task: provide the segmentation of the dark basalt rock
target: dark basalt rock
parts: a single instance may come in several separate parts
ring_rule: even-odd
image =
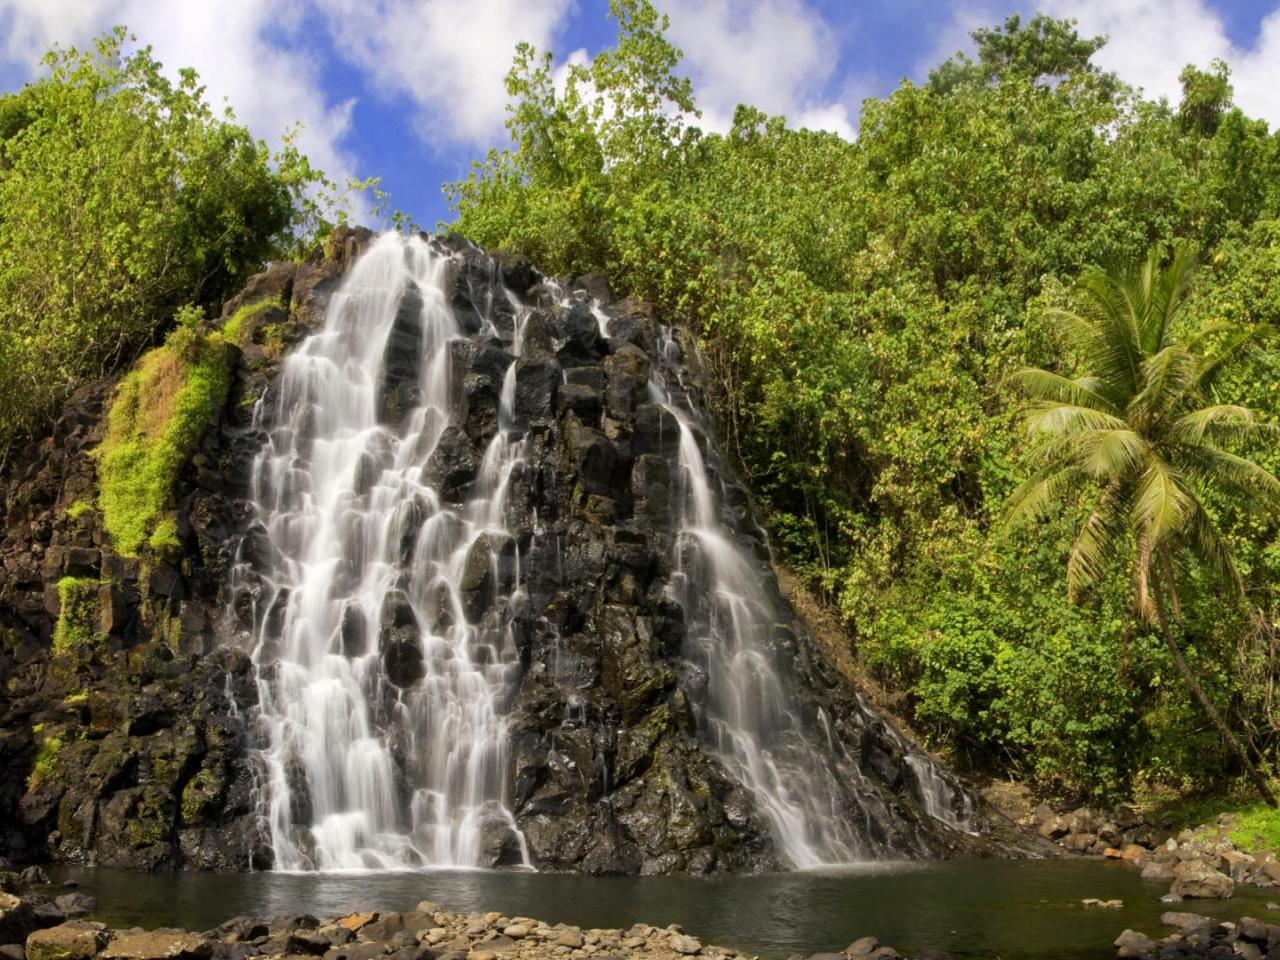
[[[418,386],[420,377],[419,362],[423,334],[422,315],[424,304],[422,293],[412,286],[402,296],[388,337],[378,384],[378,399],[379,421],[395,425],[418,401]]]
[[[442,436],[423,470],[423,482],[432,486],[445,502],[460,503],[465,500],[481,461],[481,455],[477,453],[468,435],[456,426],[450,426]]]
[[[458,237],[431,241],[453,254],[446,293],[465,338],[449,346],[454,419],[423,468],[422,480],[444,504],[464,504],[496,429],[503,381],[514,362],[513,434],[525,437],[524,462],[510,476],[504,534],[486,532],[470,547],[457,598],[437,582],[401,585],[425,597],[420,624],[404,593],[393,593],[380,611],[347,606],[334,637],[334,652],[352,657],[378,651],[392,685],[411,689],[425,674],[422,635],[445,630],[461,615],[484,629],[509,614],[520,674],[500,708],[509,713],[510,804],[532,860],[540,868],[604,874],[764,870],[779,866],[767,823],[747,789],[732,780],[698,733],[698,714],[709,678],[683,656],[688,614],[671,588],[677,569],[680,423],[648,395],[658,331],[651,309],[630,301],[612,306],[606,339],[588,302],[613,300],[603,277],[580,278],[565,307],[524,257],[488,257]],[[271,402],[281,352],[317,328],[344,272],[371,237],[366,231],[337,230],[327,253],[301,265],[279,264],[252,280],[226,311],[270,298],[271,338],[257,319],[248,326],[228,402],[175,491],[183,516],[180,555],[132,560],[115,555],[94,514],[68,518],[71,503],[94,500],[93,449],[100,441],[111,383],[91,384],[72,397],[51,434],[19,453],[0,482],[0,640],[0,682],[11,696],[0,702],[0,857],[84,861],[137,869],[270,867],[272,855],[253,809],[256,776],[247,723],[259,689],[245,649],[264,636],[263,671],[272,672],[271,642],[280,635],[286,596],[264,578],[275,562],[270,541],[246,502],[250,464],[263,439],[252,424],[253,401]],[[814,719],[820,708],[843,752],[862,759],[874,810],[901,809],[919,835],[885,838],[907,853],[942,852],[950,842],[915,809],[901,751],[844,687],[781,601],[773,652],[795,682],[797,714]],[[409,289],[400,304],[379,377],[379,419],[393,431],[416,398],[423,294]],[[102,648],[70,658],[51,655],[59,576],[100,577]],[[441,518],[426,493],[406,501],[388,541],[404,561],[431,536],[459,544],[462,522]],[[723,504],[741,542],[768,557],[745,491],[729,483]],[[497,818],[483,830],[484,858],[494,865],[518,863],[521,846],[509,823]],[[244,939],[295,953],[329,953],[317,936],[277,926]],[[308,824],[313,813],[302,770],[291,764],[293,821]],[[363,497],[382,473],[382,456],[375,443],[356,468]],[[523,354],[514,359],[514,306],[498,280],[532,309],[523,329]],[[54,774],[26,781],[51,736],[61,736]],[[337,565],[333,589],[349,588],[350,566]],[[241,591],[229,596],[231,565],[239,564]],[[700,427],[694,438],[706,450],[711,443]]]
[[[17,861],[64,860],[140,869],[187,866],[228,871],[271,865],[252,810],[255,772],[248,761],[246,719],[258,692],[248,656],[214,636],[226,619],[252,625],[255,604],[271,604],[274,595],[257,588],[236,599],[227,595],[230,567],[237,562],[259,572],[271,568],[270,543],[243,503],[251,461],[262,440],[252,430],[252,402],[267,392],[283,352],[320,324],[337,280],[373,236],[366,230],[335,229],[329,248],[304,264],[276,263],[224,305],[223,320],[244,306],[270,301],[242,324],[230,393],[177,485],[179,553],[138,559],[116,555],[94,509],[70,517],[70,506],[96,501],[95,461],[88,454],[101,443],[114,381],[89,383],[71,396],[50,432],[16,453],[0,477],[0,684],[7,694],[0,698],[0,856]],[[94,606],[97,640],[91,647],[56,656],[49,647],[59,612],[56,582],[62,575],[99,579]],[[41,750],[46,759],[40,775],[32,772]],[[72,915],[82,907],[69,902],[57,909]]]

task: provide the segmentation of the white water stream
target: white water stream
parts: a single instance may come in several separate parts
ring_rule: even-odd
[[[518,675],[510,629],[512,601],[519,588],[518,569],[501,575],[502,549],[489,550],[494,590],[507,578],[514,584],[478,624],[469,622],[461,598],[473,550],[506,541],[502,506],[512,468],[521,456],[521,442],[500,429],[486,451],[467,504],[449,506],[423,478],[424,467],[451,421],[450,343],[463,337],[445,297],[443,279],[450,259],[422,240],[383,235],[360,257],[330,302],[324,327],[287,358],[275,404],[260,411],[270,436],[253,467],[253,499],[271,547],[253,657],[259,672],[260,718],[267,731],[265,809],[277,869],[347,870],[482,864],[485,841],[504,843],[528,863],[504,793],[508,764],[507,728],[498,704]],[[395,430],[378,421],[386,377],[384,356],[399,310],[402,329],[418,330],[417,376],[408,409]],[[504,383],[499,420],[510,422],[511,388]]]
[[[247,539],[233,576],[233,589],[256,590],[253,660],[257,666],[263,769],[261,809],[278,870],[344,870],[530,863],[507,796],[510,750],[505,705],[520,677],[511,624],[526,605],[519,553],[505,518],[508,486],[527,449],[514,424],[515,363],[508,364],[498,392],[497,426],[462,503],[444,502],[431,456],[459,430],[459,384],[453,382],[454,353],[469,340],[448,302],[450,255],[424,239],[383,235],[358,259],[329,303],[324,326],[287,357],[278,387],[255,415],[267,438],[253,465],[252,496],[260,533]],[[844,755],[825,714],[801,718],[787,674],[784,619],[761,584],[768,573],[729,521],[721,467],[704,422],[683,381],[679,350],[666,330],[656,349],[649,393],[679,424],[674,573],[670,590],[686,612],[685,681],[705,745],[750,793],[786,863],[803,869],[892,855],[881,828],[889,813],[855,789],[863,775]],[[900,742],[924,809],[949,826],[966,830],[968,811],[933,766]],[[496,335],[495,300],[507,319],[503,347],[519,357],[528,310],[494,282],[479,320],[484,334]],[[608,336],[609,314],[594,306],[601,334]],[[546,284],[553,297],[570,301],[558,286]]]

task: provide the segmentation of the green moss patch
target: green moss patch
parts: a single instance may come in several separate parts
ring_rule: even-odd
[[[136,557],[145,544],[160,552],[177,546],[176,525],[172,516],[174,483],[226,398],[230,380],[230,362],[225,340],[220,333],[201,334],[190,316],[180,323],[163,346],[146,353],[119,386],[109,414],[106,438],[98,450],[99,502],[105,527],[121,555]]]
[[[33,790],[56,773],[58,756],[64,742],[62,733],[45,736],[40,746],[32,770],[27,779],[27,787],[29,791]],[[33,729],[36,734],[40,733],[39,729]]]
[[[240,307],[226,322],[222,328],[222,336],[227,343],[243,345],[242,337],[244,324],[247,320],[269,308],[280,305],[278,300],[272,299],[267,299]]]
[[[66,513],[67,517],[73,520],[92,512],[94,508],[93,504],[83,500],[77,500],[68,507]]]
[[[53,637],[53,652],[63,654],[72,653],[80,649],[97,647],[103,639],[98,628],[98,608],[100,581],[91,578],[63,577],[57,584],[59,599],[59,615]]]

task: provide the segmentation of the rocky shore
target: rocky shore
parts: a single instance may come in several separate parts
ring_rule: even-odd
[[[1280,857],[1272,850],[1245,851],[1230,838],[1231,820],[1226,814],[1215,823],[1174,831],[1148,821],[1139,812],[1124,807],[1106,812],[1083,807],[1067,812],[1056,811],[1044,803],[1033,809],[1024,797],[998,797],[988,790],[986,798],[1016,822],[1067,853],[1122,861],[1141,871],[1143,879],[1172,883],[1166,902],[1176,902],[1183,899],[1223,899],[1231,897],[1237,883],[1263,888],[1280,886]]]
[[[50,887],[38,867],[22,873],[0,872],[0,960],[245,960],[283,957],[319,960],[683,960],[693,958],[757,960],[731,947],[709,944],[677,925],[659,927],[639,922],[625,929],[590,929],[497,912],[456,914],[428,900],[405,912],[371,910],[330,917],[293,914],[269,917],[236,917],[204,933],[173,928],[117,930],[91,918],[97,902],[82,892]],[[1172,932],[1157,940],[1140,931],[1125,929],[1114,942],[1117,957],[1132,960],[1194,960],[1198,958],[1239,957],[1251,960],[1280,959],[1280,925],[1245,916],[1233,922],[1185,911],[1169,911],[1160,919]],[[944,950],[924,948],[908,956],[870,936],[863,936],[839,952],[793,955],[787,960],[950,960]]]
[[[408,912],[367,911],[322,918],[301,914],[261,918],[237,917],[203,933],[174,929],[113,929],[86,916],[97,906],[90,897],[74,892],[54,897],[34,891],[14,874],[0,874],[0,887],[20,890],[22,895],[0,891],[0,960],[246,960],[259,957],[320,958],[324,960],[567,960],[684,960],[688,958],[743,958],[736,949],[705,944],[676,925],[657,927],[640,922],[626,929],[592,929],[493,912],[458,914],[425,900]],[[816,955],[812,960],[901,960],[901,954],[866,936],[840,954]],[[917,960],[943,960],[947,955],[939,951],[921,951]]]

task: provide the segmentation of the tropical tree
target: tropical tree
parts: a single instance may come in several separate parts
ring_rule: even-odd
[[[1267,783],[1189,667],[1171,626],[1181,611],[1178,587],[1179,568],[1195,564],[1219,583],[1230,598],[1243,600],[1243,581],[1211,506],[1226,499],[1254,507],[1280,502],[1280,479],[1231,448],[1276,430],[1248,407],[1222,401],[1219,388],[1266,330],[1265,326],[1215,323],[1184,336],[1182,320],[1196,265],[1194,250],[1183,246],[1163,268],[1155,248],[1140,265],[1086,271],[1078,283],[1079,310],[1052,313],[1084,373],[1074,378],[1039,368],[1021,368],[1014,376],[1033,400],[1025,421],[1035,441],[1033,456],[1038,468],[1013,492],[1008,508],[1009,521],[1050,513],[1063,502],[1087,495],[1090,506],[1067,557],[1068,594],[1074,599],[1124,562],[1130,569],[1133,609],[1146,623],[1157,625],[1179,674],[1268,804],[1276,805]]]

